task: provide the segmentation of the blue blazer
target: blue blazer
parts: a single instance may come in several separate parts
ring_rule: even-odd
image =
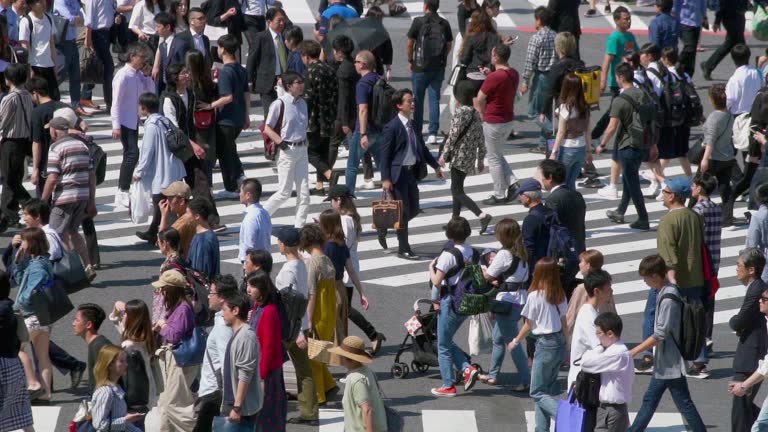
[[[386,124],[379,139],[380,153],[381,176],[382,180],[389,180],[395,184],[399,178],[408,143],[408,138],[407,131],[398,114],[391,121]],[[435,169],[439,167],[436,161],[429,150],[426,146],[420,133],[415,133],[420,160],[416,172],[421,172],[426,170],[425,163]]]
[[[188,51],[194,47],[194,45],[190,45],[190,40],[179,34],[175,34],[171,43],[168,55],[166,57],[161,51],[161,81],[165,83],[165,74],[168,66],[174,64],[185,64],[185,57]],[[159,45],[157,49],[160,49]]]

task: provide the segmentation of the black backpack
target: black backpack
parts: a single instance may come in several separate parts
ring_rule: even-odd
[[[689,361],[695,360],[699,355],[705,344],[706,324],[706,311],[702,302],[697,300],[690,300],[686,298],[682,298],[674,294],[668,293],[661,297],[659,304],[666,299],[670,299],[681,306],[680,317],[681,315],[681,326],[679,339],[673,336],[672,339],[684,360]]]
[[[678,127],[686,124],[688,118],[687,109],[687,99],[684,92],[682,82],[684,81],[677,78],[665,68],[660,65],[661,70],[647,69],[662,81],[663,92],[661,97],[661,101],[664,108],[664,114],[662,127]]]
[[[283,341],[288,342],[294,341],[298,335],[301,329],[301,323],[306,311],[308,303],[308,298],[298,291],[292,286],[278,290],[278,309],[280,313],[282,336],[283,334]]]
[[[372,91],[372,95],[369,114],[369,122],[377,128],[382,129],[391,120],[395,117],[397,113],[392,101],[396,89],[389,84],[384,78],[379,78],[374,85]]]
[[[92,136],[88,135],[82,135],[71,134],[70,137],[84,142],[88,148],[91,159],[93,162],[96,180],[96,185],[102,184],[105,180],[107,164],[107,156],[103,149],[97,144]]]
[[[564,270],[571,270],[578,267],[579,261],[579,252],[577,248],[577,243],[572,232],[560,221],[556,211],[554,211],[545,216],[545,223],[549,230],[549,241],[546,256],[554,258],[560,267]],[[566,271],[563,274],[569,273]]]
[[[447,50],[447,43],[443,28],[441,18],[435,14],[424,16],[422,25],[419,30],[415,42],[413,54],[413,61],[416,67],[420,68],[445,67]]]
[[[655,124],[656,122],[657,127],[661,127],[665,115],[664,106],[661,101],[655,90],[653,83],[649,78],[647,74],[647,70],[643,69],[644,80],[641,82],[638,80],[633,80],[635,87],[641,90],[645,96],[651,100],[655,106],[657,114]]]
[[[698,94],[694,85],[687,80],[685,75],[680,81],[682,90],[686,101],[686,118],[685,125],[689,127],[694,127],[702,125],[703,113],[703,107],[700,96]]]
[[[648,150],[655,144],[658,137],[658,125],[656,121],[656,106],[651,99],[644,97],[642,101],[638,102],[625,93],[621,93],[618,97],[628,102],[631,106],[633,111],[631,125],[622,124],[625,133],[628,134],[632,146],[642,150]]]
[[[164,135],[167,147],[173,154],[175,156],[183,162],[187,162],[191,158],[195,156],[189,139],[187,135],[166,118],[161,116],[159,122],[164,126],[165,130]]]

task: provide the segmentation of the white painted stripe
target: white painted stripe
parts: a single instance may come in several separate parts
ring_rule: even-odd
[[[411,20],[424,15],[423,8],[424,4],[422,1],[418,1],[414,2],[412,1],[410,2],[402,2],[403,5],[406,6],[408,12],[407,12]],[[442,8],[441,7],[438,11],[438,15],[446,20],[447,18],[443,13]]]
[[[617,313],[622,316],[631,314],[642,313],[645,309],[646,299],[636,301],[626,302],[616,304]],[[746,292],[746,287],[742,285],[737,285],[735,286],[723,287],[719,289],[716,295],[716,300],[726,300],[736,298],[740,298],[744,296]],[[638,285],[644,285],[642,282],[638,281]],[[646,285],[644,291],[650,289]],[[730,314],[726,320],[730,318],[734,314]],[[717,324],[722,322],[714,322]]]
[[[319,428],[319,432],[344,432],[344,413],[342,410],[320,409],[319,414],[319,420],[320,424]]]
[[[55,432],[58,419],[60,413],[61,407],[54,407],[34,406],[32,409],[34,428],[36,432]],[[21,430],[17,430],[16,432],[21,432]]]
[[[646,431],[649,432],[685,432],[686,430],[682,416],[678,413],[667,413],[655,412]],[[525,411],[525,417],[527,425],[527,432],[535,432],[535,415],[534,411]],[[636,416],[636,412],[629,412],[630,424]],[[551,423],[550,431],[554,432],[554,422]]]
[[[499,14],[495,19],[498,28],[512,28],[516,29],[518,26],[513,20],[510,13],[506,12],[506,9],[502,6],[499,12]],[[532,13],[529,15],[532,21],[533,14]]]
[[[424,432],[478,432],[477,423],[475,417],[475,411],[471,410],[422,410],[422,423]]]
[[[316,24],[315,15],[315,11],[312,10],[306,0],[291,0],[283,3],[283,6],[289,19],[295,24]]]

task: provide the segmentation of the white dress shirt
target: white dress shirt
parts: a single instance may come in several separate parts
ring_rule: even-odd
[[[280,110],[280,101],[284,102],[284,114],[280,134],[283,140],[293,143],[301,142],[306,140],[306,132],[308,125],[308,111],[306,101],[301,97],[295,98],[289,93],[284,94],[270,105],[267,120],[267,124],[274,129],[276,128]]]
[[[757,94],[763,86],[763,81],[757,69],[747,65],[737,68],[726,84],[726,105],[730,113],[734,115],[749,112]]]
[[[652,84],[655,91],[658,97],[661,97],[663,90],[663,85],[662,81],[653,71],[659,74],[659,69],[658,62],[651,62],[648,66],[648,70],[647,75]]]
[[[571,365],[570,366],[567,381],[567,388],[571,388],[571,386],[575,381],[578,374],[582,369],[581,364],[583,354],[600,344],[596,334],[596,327],[594,322],[599,312],[590,304],[586,302],[579,310],[575,322],[571,341],[570,358]]]
[[[602,375],[599,397],[601,403],[620,404],[627,404],[631,402],[632,396],[632,387],[635,376],[633,359],[625,344],[620,340],[606,349],[599,345],[582,356],[581,366],[583,371]]]
[[[276,33],[268,26],[268,30],[271,36],[273,42],[273,46],[275,51],[275,75],[282,75],[278,45],[279,43],[283,43],[281,35]],[[288,56],[287,46],[286,49],[286,61]]]
[[[114,25],[114,16],[116,12],[116,7],[113,0],[85,0],[84,4],[86,20],[85,21],[86,27],[93,29],[91,30],[108,29]]]
[[[162,45],[163,41],[166,45],[166,57],[170,56],[170,51],[172,43],[174,38],[174,34],[172,32],[172,34],[165,38],[161,38],[160,42]],[[158,47],[160,46],[159,44]]]
[[[135,69],[128,64],[126,64],[116,72],[112,83],[114,99],[111,109],[111,114],[112,130],[120,129],[121,125],[133,130],[138,130],[139,114],[138,101],[140,95],[146,92],[155,93],[155,84],[151,77],[147,77],[142,72]]]
[[[214,320],[214,325],[207,338],[206,343],[206,349],[201,367],[201,375],[198,396],[201,397],[215,392],[221,390],[218,386],[214,369],[221,371],[223,367],[223,362],[225,357],[227,345],[233,334],[232,328],[227,326],[224,321],[222,312],[218,311],[215,315]]]

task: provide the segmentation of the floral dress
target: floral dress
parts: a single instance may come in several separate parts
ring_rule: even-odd
[[[485,158],[486,154],[486,148],[484,142],[484,138],[481,119],[479,113],[470,106],[460,106],[455,112],[452,119],[448,138],[445,143],[442,156],[444,160],[450,164],[452,169],[457,169],[468,175],[474,174],[477,161]]]

